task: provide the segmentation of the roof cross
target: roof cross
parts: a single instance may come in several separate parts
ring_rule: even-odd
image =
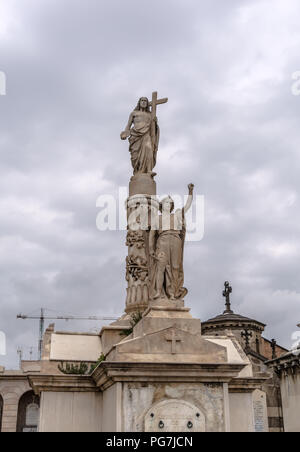
[[[225,288],[223,292],[223,297],[227,298],[226,299],[226,309],[224,312],[224,314],[233,314],[233,312],[231,309],[230,295],[232,292],[232,287],[231,287],[229,282],[227,280],[224,284]]]

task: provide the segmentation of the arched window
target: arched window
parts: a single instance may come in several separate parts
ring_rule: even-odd
[[[3,399],[1,395],[0,396],[0,433],[2,430],[2,422],[3,406]]]
[[[31,391],[24,394],[20,399],[18,409],[18,413],[17,432],[37,432],[39,423],[39,412],[40,402],[39,397],[35,395],[33,391]]]

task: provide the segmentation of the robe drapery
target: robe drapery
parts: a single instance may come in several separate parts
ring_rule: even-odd
[[[145,120],[137,122],[130,131],[129,144],[130,142],[129,150],[131,154],[131,160],[134,172],[134,174],[141,173],[152,173],[156,163],[157,152],[159,140],[159,128],[156,122],[154,126],[155,133],[154,140],[151,135],[152,123],[152,118],[150,113],[149,115],[145,116]]]
[[[172,215],[171,213],[171,225],[177,222],[177,224],[181,224],[181,229],[171,229],[163,230],[161,227],[157,232],[157,236],[155,258],[153,264],[153,269],[151,277],[151,292],[152,296],[160,292],[163,298],[167,297],[169,299],[183,299],[186,295],[188,291],[183,286],[184,282],[183,259],[185,236],[185,229],[184,210],[179,209]],[[162,222],[160,216],[160,227]]]

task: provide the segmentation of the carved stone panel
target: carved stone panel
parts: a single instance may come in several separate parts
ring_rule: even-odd
[[[148,412],[145,417],[145,432],[206,432],[205,421],[205,417],[202,411],[194,405],[182,400],[171,399],[169,400],[165,400],[153,406]]]
[[[151,222],[151,213],[153,208],[157,213],[159,204],[155,197],[148,195],[135,195],[128,198],[127,203],[128,230],[126,244],[128,247],[128,255],[126,259],[126,278],[128,285],[127,289],[126,308],[126,313],[138,312],[142,312],[148,307],[149,301],[149,229]],[[143,178],[144,174],[138,176],[134,176],[137,182],[139,178]]]
[[[263,393],[265,392],[259,390],[255,390],[253,394],[253,400],[254,422],[254,428],[255,432],[259,432],[263,433],[268,432],[268,419],[266,399],[266,393]]]

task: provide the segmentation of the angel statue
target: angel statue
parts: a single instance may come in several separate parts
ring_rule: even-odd
[[[158,216],[157,223],[157,227],[152,228],[150,232],[150,243],[149,250],[152,261],[151,270],[151,287],[152,299],[157,299],[166,298],[172,301],[181,300],[185,297],[188,291],[183,286],[184,281],[183,260],[183,256],[186,228],[185,215],[192,205],[194,186],[193,184],[188,184],[189,194],[187,202],[184,208],[178,209],[173,213],[174,209],[174,202],[170,196],[161,201],[160,206],[161,215]]]

